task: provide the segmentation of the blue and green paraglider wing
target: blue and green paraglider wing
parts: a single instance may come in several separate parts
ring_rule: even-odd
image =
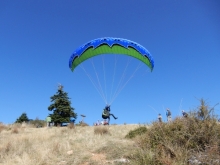
[[[135,58],[141,61],[147,65],[150,69],[152,71],[154,67],[154,61],[149,51],[139,44],[129,40],[118,38],[104,37],[106,38],[99,38],[91,41],[76,49],[70,58],[69,63],[69,67],[70,67],[72,71],[81,63],[86,60],[97,55],[106,54],[121,54],[130,56]]]

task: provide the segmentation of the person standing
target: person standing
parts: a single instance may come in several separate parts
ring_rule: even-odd
[[[161,114],[158,114],[158,118],[159,122],[162,122],[162,118]]]
[[[188,116],[188,115],[183,109],[182,112],[183,117],[187,118]]]
[[[171,122],[172,118],[171,116],[171,112],[169,108],[167,108],[166,114],[167,118],[167,122]]]
[[[47,125],[47,127],[50,127],[51,119],[51,117],[49,115],[46,119]]]
[[[100,123],[98,119],[96,123],[97,126],[101,124]]]

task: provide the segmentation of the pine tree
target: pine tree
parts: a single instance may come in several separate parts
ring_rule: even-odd
[[[64,92],[63,90],[63,86],[59,85],[57,93],[51,97],[50,98],[52,103],[48,108],[49,111],[53,111],[52,115],[51,113],[50,116],[53,123],[54,121],[55,126],[64,122],[70,122],[70,119],[73,118],[77,119],[77,115],[74,111],[74,109],[75,108],[71,107],[71,102],[69,96],[68,98],[68,93]]]
[[[26,113],[22,113],[20,117],[16,120],[16,123],[28,122],[29,120]]]

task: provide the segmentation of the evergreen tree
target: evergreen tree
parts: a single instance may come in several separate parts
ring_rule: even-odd
[[[26,113],[22,113],[20,117],[16,120],[16,123],[28,122],[29,120]]]
[[[63,86],[59,85],[57,93],[51,97],[50,98],[52,103],[48,108],[49,111],[53,111],[53,113],[49,115],[51,118],[52,122],[54,122],[55,126],[56,126],[61,123],[66,122],[70,122],[70,119],[73,118],[77,119],[77,115],[74,111],[74,109],[75,108],[71,107],[71,102],[69,96],[68,98],[68,93],[64,92],[63,90]]]

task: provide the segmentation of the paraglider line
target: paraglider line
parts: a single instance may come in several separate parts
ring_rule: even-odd
[[[117,64],[117,60],[118,60],[115,54],[115,60],[114,67],[114,71],[113,76],[111,89],[110,98],[112,98],[113,87],[114,85],[115,80],[115,76]]]
[[[128,65],[126,65],[124,70],[123,71],[122,75],[117,86],[112,98],[111,99],[110,103],[114,102],[111,100],[114,100],[115,96],[118,92],[120,88],[120,86],[123,86],[121,85],[122,81],[123,79],[124,81],[125,73],[129,65],[129,59],[128,57],[127,64]]]
[[[99,88],[103,96],[106,103],[107,103],[106,97],[105,96],[100,82],[99,77],[98,75],[95,67],[92,59],[91,58],[92,65],[95,72],[96,76],[99,86]]]
[[[108,100],[107,94],[106,81],[106,76],[105,69],[104,56],[102,56],[103,68],[104,80],[105,88],[105,92],[106,100]]]
[[[111,103],[114,103],[112,102],[116,99],[114,98],[118,98],[117,97],[127,84],[134,76],[137,71],[141,68],[141,63],[139,63],[139,64],[133,73],[125,83],[120,89],[121,90],[118,90],[116,94],[112,100]]]
[[[87,72],[83,66],[84,65],[80,65],[80,66],[83,70],[87,76],[88,77],[95,88],[105,103],[107,104],[107,103],[104,98],[97,86],[94,81],[91,77]]]

